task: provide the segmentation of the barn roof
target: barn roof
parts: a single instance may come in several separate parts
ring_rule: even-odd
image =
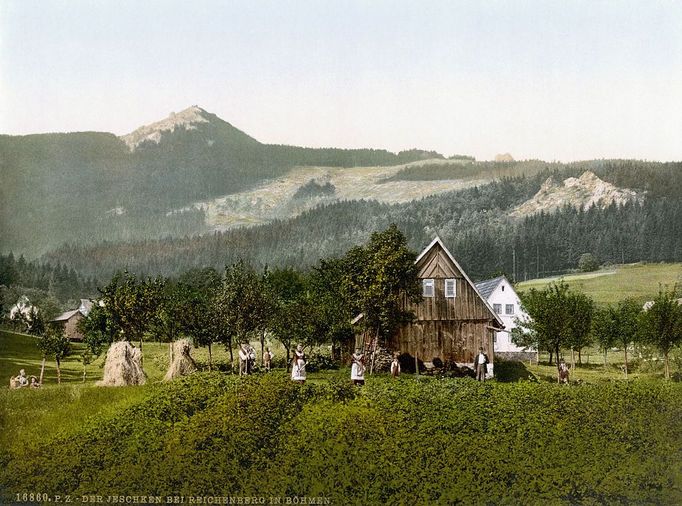
[[[490,305],[486,297],[482,296],[476,286],[471,280],[466,273],[447,248],[438,235],[433,240],[419,255],[415,261],[415,264],[420,262],[420,261],[431,249],[437,245],[439,245],[447,255],[449,259],[458,269],[474,291],[485,305],[494,319],[501,329],[505,327],[499,316]]]
[[[58,316],[52,320],[56,322],[61,321],[67,321],[75,315],[81,311],[78,309],[74,309],[76,310],[67,311]]]
[[[499,285],[501,281],[505,280],[507,278],[504,276],[500,276],[495,278],[482,281],[476,283],[476,287],[479,292],[484,298],[488,299],[497,286]]]

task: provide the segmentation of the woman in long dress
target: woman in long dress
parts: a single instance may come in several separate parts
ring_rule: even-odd
[[[292,363],[292,380],[300,382],[301,384],[305,383],[306,377],[306,369],[305,371],[306,359],[302,345],[298,345],[297,349],[294,351],[294,355]]]
[[[364,355],[360,349],[356,349],[356,351],[352,357],[351,379],[354,385],[364,385],[365,362]]]

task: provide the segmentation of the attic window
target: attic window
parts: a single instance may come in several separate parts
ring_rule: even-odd
[[[454,279],[445,279],[445,297],[448,298],[454,298],[456,295],[456,280]]]
[[[423,296],[426,297],[434,297],[434,279],[423,279]]]
[[[504,291],[505,287],[503,284],[501,287],[501,291]]]

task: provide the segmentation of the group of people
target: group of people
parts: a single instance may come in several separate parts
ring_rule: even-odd
[[[365,380],[366,364],[365,355],[361,349],[357,348],[351,359],[351,380],[354,385],[364,385]],[[293,381],[304,383],[306,379],[306,357],[302,345],[299,345],[294,352],[292,363],[292,370],[291,377]],[[395,355],[391,366],[391,375],[397,378],[400,374],[400,365],[397,354]]]
[[[256,351],[251,345],[247,343],[240,344],[239,355],[239,375],[248,375],[253,372],[256,360]],[[263,366],[265,371],[269,372],[271,368],[271,363],[274,355],[267,346],[263,354]]]
[[[307,376],[306,369],[307,359],[302,345],[299,344],[294,351],[291,364],[291,380],[304,384]],[[351,358],[351,380],[354,385],[364,385],[365,380],[366,364],[365,354],[362,349],[357,348]],[[240,345],[239,355],[240,365],[239,371],[241,375],[247,375],[252,373],[256,358],[256,351],[249,343]],[[477,381],[485,381],[489,359],[482,346],[474,359],[474,369]],[[390,367],[391,376],[395,378],[400,376],[401,368],[397,353],[395,354]],[[263,365],[266,372],[270,371],[273,354],[268,346],[265,350],[263,357]]]
[[[15,389],[27,387],[34,388],[39,388],[41,385],[36,376],[30,376],[30,379],[27,377],[24,369],[21,369],[18,376],[14,376],[10,378],[10,389]]]

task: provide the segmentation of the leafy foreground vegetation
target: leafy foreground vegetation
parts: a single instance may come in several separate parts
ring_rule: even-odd
[[[50,494],[149,495],[222,496],[325,496],[334,504],[435,503],[554,504],[638,503],[679,504],[682,499],[682,386],[671,382],[615,382],[569,387],[533,382],[480,384],[470,380],[455,380],[373,377],[360,389],[332,375],[330,381],[312,381],[303,386],[293,383],[282,373],[244,378],[203,372],[169,384],[100,391],[113,394],[127,392],[140,398],[114,415],[109,411],[89,419],[79,428],[53,435],[36,434],[34,446],[11,441],[2,451],[0,485],[8,501],[18,492],[33,490]],[[21,402],[39,392],[25,390],[3,393],[3,404]],[[97,388],[83,386],[84,397]]]

